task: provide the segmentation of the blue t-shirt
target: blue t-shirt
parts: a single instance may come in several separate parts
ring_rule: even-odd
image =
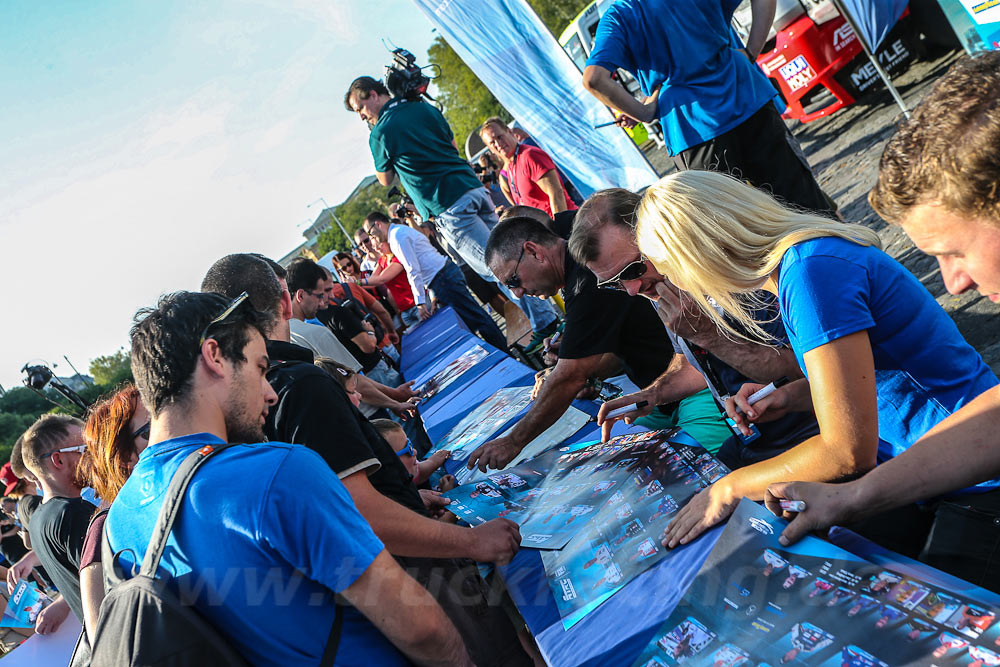
[[[779,302],[785,327],[800,366],[805,371],[803,354],[831,341],[867,329],[875,364],[881,461],[901,454],[935,425],[999,382],[980,356],[964,339],[952,320],[912,273],[882,251],[831,236],[804,241],[790,248],[782,259],[779,277]],[[1000,486],[1000,479],[978,485],[985,488]]]
[[[321,657],[335,617],[331,591],[341,592],[366,571],[384,547],[355,508],[344,486],[317,453],[301,446],[273,442],[236,446],[216,454],[193,478],[160,564],[181,590],[196,591],[196,606],[252,665],[316,665]],[[221,439],[203,432],[152,445],[142,452],[135,469],[111,506],[106,525],[109,543],[116,552],[128,548],[119,559],[125,571],[143,558],[172,475],[189,453],[207,444],[222,444]],[[336,665],[403,665],[410,664],[357,609],[346,607]]]
[[[596,31],[594,48],[586,64],[600,66],[612,71],[617,68],[625,69],[636,77],[645,96],[662,84],[658,98],[658,112],[668,148],[675,155],[686,149],[717,137],[739,125],[774,97],[774,89],[764,74],[740,49],[730,26],[731,16],[741,0],[617,0],[602,17]]]

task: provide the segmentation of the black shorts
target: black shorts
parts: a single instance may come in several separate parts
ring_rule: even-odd
[[[731,174],[772,195],[783,202],[827,216],[836,216],[836,204],[822,190],[804,159],[792,145],[793,139],[773,104],[769,102],[743,123],[715,138],[687,149],[673,158],[678,170],[711,170]]]

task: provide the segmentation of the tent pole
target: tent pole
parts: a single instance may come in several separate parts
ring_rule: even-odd
[[[853,16],[848,12],[840,0],[832,0],[838,11],[845,20],[850,26],[854,32],[868,58],[887,87],[891,95],[896,103],[900,108],[907,119],[910,119],[910,112],[906,106],[904,101],[893,84],[888,73],[884,69],[879,62],[878,59],[858,28]]]

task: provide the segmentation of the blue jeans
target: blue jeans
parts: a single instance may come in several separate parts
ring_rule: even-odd
[[[524,311],[528,318],[533,330],[539,330],[549,325],[557,319],[558,313],[553,305],[536,297],[527,296],[520,299],[516,298],[507,287],[499,283],[488,267],[485,260],[485,248],[491,230],[498,221],[491,198],[484,186],[467,192],[445,211],[437,216],[438,227],[449,246],[459,254],[469,267],[488,282],[497,283],[501,291]]]
[[[369,379],[389,387],[394,388],[402,383],[402,378],[398,372],[393,369],[386,363],[384,359],[380,359],[377,365],[365,374]]]
[[[405,311],[400,312],[400,318],[403,324],[409,327],[419,323],[420,319],[417,305]]]
[[[500,350],[507,351],[506,339],[499,328],[483,308],[478,305],[468,290],[464,276],[459,268],[450,259],[434,277],[428,286],[439,302],[443,305],[452,307],[470,330],[478,333],[483,340]]]

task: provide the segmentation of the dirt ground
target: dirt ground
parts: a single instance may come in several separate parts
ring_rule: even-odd
[[[866,196],[876,181],[878,162],[884,145],[903,113],[882,86],[880,91],[828,117],[806,124],[791,122],[790,127],[800,142],[824,190],[835,199],[845,220],[862,223],[875,229],[881,237],[886,251],[914,273],[952,317],[965,337],[982,355],[995,373],[1000,373],[1000,306],[974,292],[957,296],[949,295],[944,287],[936,260],[918,251],[899,228],[887,225],[869,206]],[[924,60],[913,63],[907,71],[893,80],[909,109],[913,108],[937,78],[960,56],[960,52],[938,52]],[[646,154],[663,174],[671,163],[664,150]]]

